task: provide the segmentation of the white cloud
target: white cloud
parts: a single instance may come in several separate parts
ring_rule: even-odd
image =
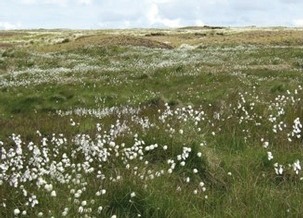
[[[97,28],[101,26],[105,28],[148,27],[173,27],[199,25],[248,26],[249,25],[266,26],[270,25],[283,26],[302,26],[302,16],[303,0],[256,0],[252,1],[244,0],[158,0],[4,0],[0,1],[0,8],[3,9],[0,16],[1,21],[7,21],[1,23],[1,29],[15,27],[18,21],[22,21],[22,28],[55,28],[59,27],[70,28]]]
[[[180,27],[181,25],[181,21],[178,17],[178,19],[170,19],[160,16],[159,11],[158,5],[154,3],[153,3],[148,13],[147,14],[147,18],[151,26],[152,25],[163,25],[167,27],[173,27],[171,28]]]
[[[196,22],[194,24],[197,26],[204,26],[205,24],[202,20],[198,19],[194,21]]]
[[[21,4],[34,4],[38,1],[35,0],[21,0]]]
[[[69,0],[45,0],[43,1],[47,4],[53,4],[62,6],[66,6],[69,2]]]
[[[175,28],[183,26],[181,24],[181,19],[168,19],[164,18],[164,19],[159,20],[159,23],[162,23],[164,26],[174,28]]]
[[[91,5],[93,2],[93,0],[78,0],[79,5],[80,4],[87,5]]]
[[[55,5],[66,6],[69,2],[69,0],[21,0],[21,3],[30,5],[33,4],[51,4]],[[90,0],[79,0],[82,1],[86,1],[86,2]]]
[[[293,25],[297,27],[303,27],[303,19],[297,19],[293,21]]]
[[[150,23],[153,24],[156,22],[157,18],[159,12],[157,4],[152,4],[152,5],[147,15],[147,17]]]
[[[160,4],[165,3],[175,2],[173,1],[175,0],[153,0],[152,3]]]
[[[8,30],[21,28],[21,27],[20,23],[16,24],[13,24],[9,22],[1,22],[0,20],[0,29],[4,30]]]

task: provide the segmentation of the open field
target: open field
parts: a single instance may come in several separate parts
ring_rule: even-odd
[[[189,27],[177,29],[88,30],[32,30],[0,31],[0,217],[199,217],[300,217],[303,213],[303,174],[300,167],[303,157],[302,127],[303,111],[303,29],[282,28],[238,28]]]

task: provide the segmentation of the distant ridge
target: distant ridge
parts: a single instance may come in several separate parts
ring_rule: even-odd
[[[179,28],[177,29],[191,29],[195,30],[204,29],[226,29],[226,27],[218,26],[211,26],[205,25],[203,26],[187,26]]]

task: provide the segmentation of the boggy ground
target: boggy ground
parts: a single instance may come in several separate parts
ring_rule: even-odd
[[[302,213],[302,142],[303,30],[288,28],[252,28],[188,27],[177,29],[91,30],[23,30],[0,31],[0,217],[209,217],[299,217]]]

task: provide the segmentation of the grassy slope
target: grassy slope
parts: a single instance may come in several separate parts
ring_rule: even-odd
[[[16,31],[0,33],[0,139],[6,149],[17,147],[9,138],[13,133],[21,135],[24,147],[31,141],[40,146],[42,137],[51,138],[53,133],[63,133],[68,142],[59,152],[70,154],[76,148],[73,139],[77,134],[88,134],[93,140],[98,132],[95,125],[100,122],[103,130],[110,131],[118,118],[128,126],[130,130],[114,139],[116,144],[124,143],[130,148],[135,142],[134,135],[138,134],[147,146],[157,143],[161,146],[167,145],[169,149],[165,152],[158,149],[145,153],[142,161],[138,159],[128,161],[132,167],[127,170],[122,158],[111,158],[101,168],[96,162],[91,163],[95,168],[99,167],[106,176],[105,180],[96,180],[96,173],[82,173],[81,183],[60,184],[52,178],[44,177],[54,184],[58,200],[54,200],[44,191],[35,191],[35,185],[25,183],[26,189],[38,196],[40,203],[34,208],[25,207],[26,198],[19,189],[12,188],[6,180],[0,187],[0,203],[7,204],[0,211],[2,217],[11,217],[15,208],[27,210],[28,216],[36,216],[40,211],[60,216],[65,207],[69,208],[69,217],[82,216],[70,190],[87,187],[80,199],[88,201],[92,212],[83,212],[90,216],[97,216],[97,205],[103,205],[103,216],[117,215],[123,217],[133,217],[140,213],[143,217],[262,217],[299,216],[302,212],[302,182],[292,169],[295,160],[302,160],[302,141],[293,137],[291,142],[287,140],[295,118],[303,116],[301,97],[303,61],[303,32],[299,29],[225,29],[189,28],[173,30],[61,31]],[[158,178],[141,180],[138,175],[159,172],[163,169],[167,171],[167,159],[175,159],[185,146],[192,147],[192,152],[184,168],[178,165],[172,174],[165,173]],[[105,116],[92,115],[80,116],[75,113],[75,108],[103,110],[111,107],[140,108],[137,115],[116,112]],[[194,115],[183,116],[191,109],[179,110],[188,106],[205,113],[205,120],[195,124]],[[163,124],[158,117],[167,110],[165,102],[179,115],[169,117]],[[148,118],[155,126],[144,130],[135,122],[136,118]],[[100,187],[106,187],[108,193],[102,198],[96,198],[95,191]],[[86,162],[81,152],[71,159],[75,164]],[[275,162],[283,165],[284,173],[277,176],[274,167]],[[262,147],[262,138],[270,143],[268,149]],[[122,181],[114,182],[109,177],[122,176]],[[268,160],[267,151],[273,152],[274,160]],[[201,191],[200,181],[205,182],[206,192]],[[70,115],[58,116],[59,110],[63,112],[69,111]],[[80,125],[70,126],[70,118]],[[130,192],[135,192],[136,196],[130,201]],[[199,170],[198,175],[191,172],[195,167]],[[280,123],[282,130],[273,131]],[[202,152],[202,159],[197,158],[197,152]],[[174,129],[175,133],[169,133],[170,126]],[[55,145],[49,142],[51,152]],[[36,134],[37,129],[42,133],[41,137]],[[269,122],[271,115],[277,119]],[[187,177],[191,178],[190,183],[185,182]],[[24,148],[24,154],[31,153]],[[282,109],[286,113],[278,115]],[[145,167],[145,160],[150,161]],[[193,194],[195,189],[200,193]],[[288,126],[283,126],[282,121]]]

